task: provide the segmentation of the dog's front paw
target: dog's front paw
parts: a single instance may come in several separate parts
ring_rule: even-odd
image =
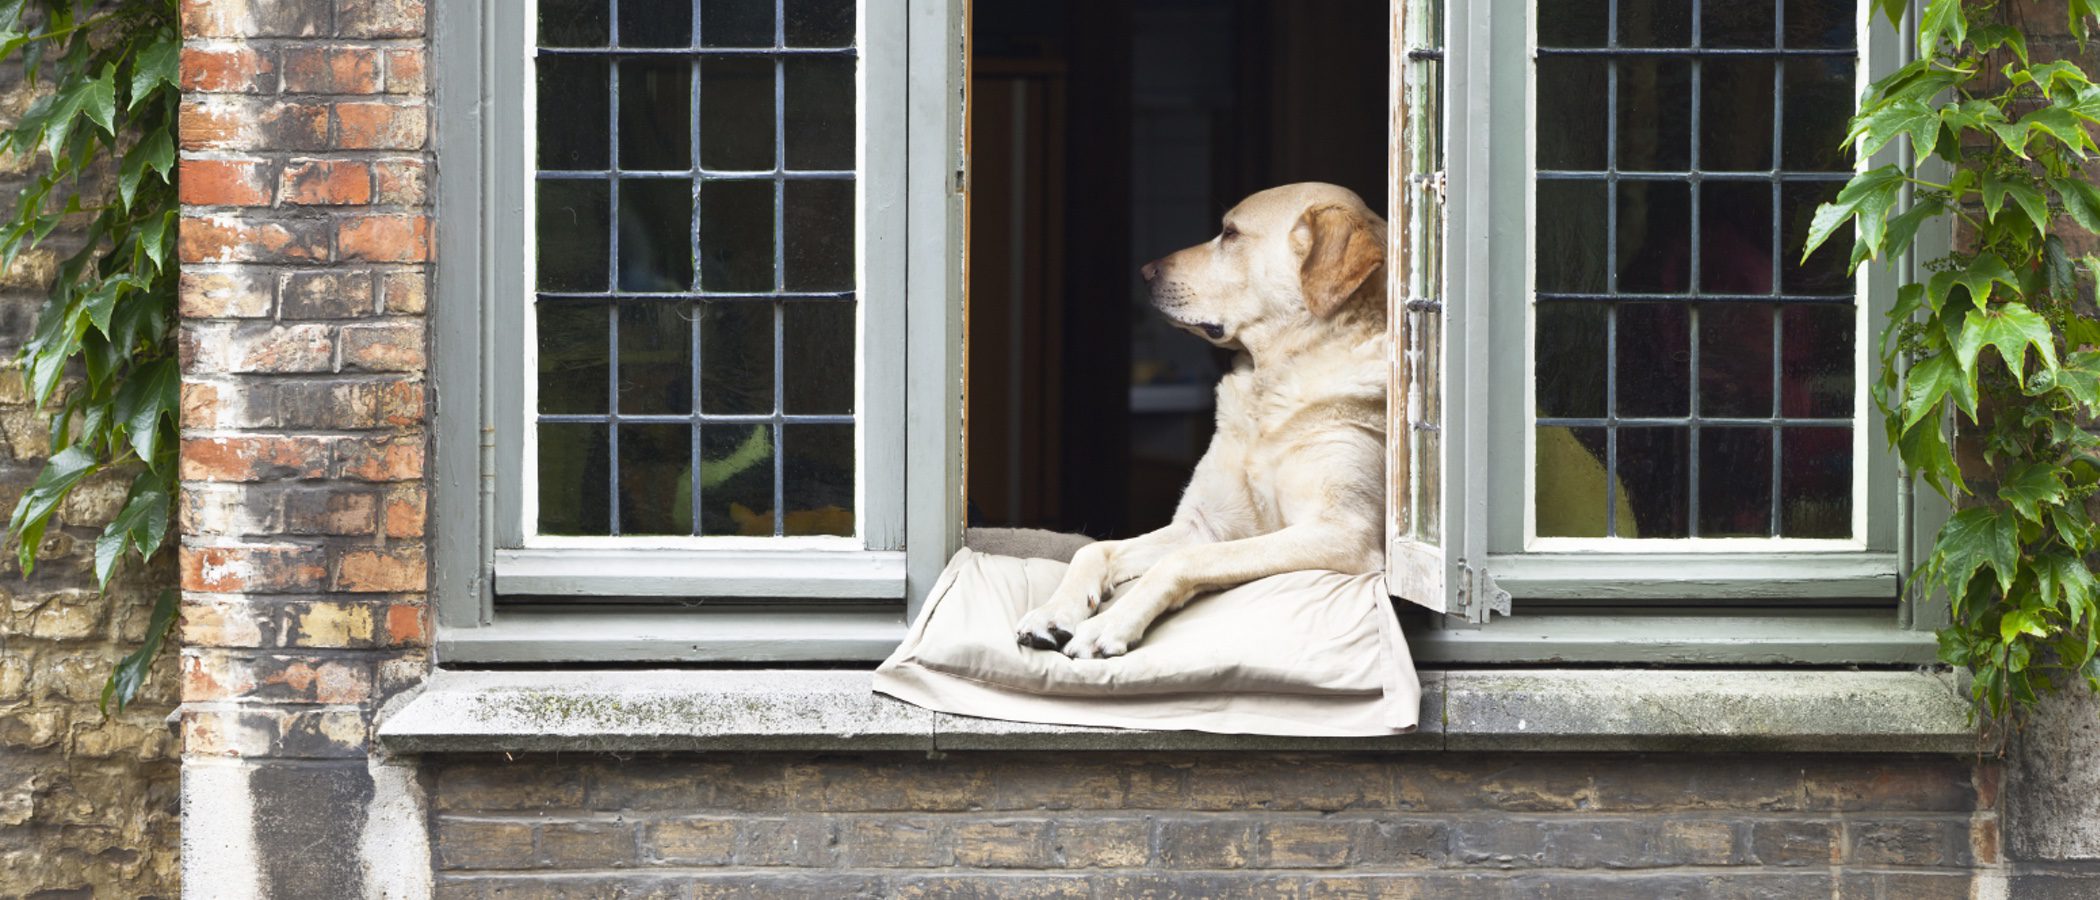
[[[1086,621],[1090,612],[1084,604],[1069,604],[1052,602],[1026,613],[1016,626],[1016,643],[1036,649],[1056,650],[1065,646],[1075,631]]]
[[[1143,632],[1143,624],[1127,621],[1127,617],[1109,613],[1087,620],[1077,628],[1063,647],[1063,653],[1075,659],[1106,659],[1124,655],[1137,643]]]

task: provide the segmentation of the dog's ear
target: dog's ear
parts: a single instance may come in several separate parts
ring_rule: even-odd
[[[1305,248],[1300,272],[1302,290],[1308,310],[1319,318],[1328,318],[1351,300],[1382,300],[1385,292],[1384,270],[1386,234],[1373,217],[1343,205],[1327,205],[1306,210],[1294,227],[1294,242]]]

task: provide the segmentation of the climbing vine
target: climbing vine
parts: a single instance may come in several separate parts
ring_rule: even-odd
[[[62,501],[91,476],[108,469],[131,473],[125,504],[95,542],[94,573],[103,589],[125,557],[151,558],[165,545],[175,481],[179,369],[172,338],[175,309],[177,208],[175,131],[179,101],[177,0],[0,0],[0,62],[20,59],[28,85],[41,95],[10,127],[0,131],[0,154],[33,161],[29,179],[0,228],[0,268],[12,267],[46,244],[72,243],[53,236],[60,225],[85,225],[84,240],[59,260],[37,323],[18,360],[30,395],[50,416],[50,457],[12,512],[8,525],[24,575],[33,570],[43,537]],[[122,706],[136,694],[175,616],[176,594],[168,590],[156,601],[144,644],[120,662],[105,683],[101,703]]]
[[[1973,697],[1993,721],[2030,706],[2064,674],[2100,690],[2100,592],[2090,562],[2100,539],[2089,505],[2100,488],[2100,437],[2089,429],[2100,412],[2100,328],[2090,294],[2100,257],[2073,252],[2100,232],[2100,193],[2083,167],[2097,150],[2093,133],[2100,124],[2100,90],[2072,60],[2031,58],[2024,30],[1995,2],[1929,1],[1917,19],[1917,59],[1868,88],[1847,139],[1869,158],[1900,139],[1909,142],[1911,161],[1861,171],[1814,216],[1808,251],[1854,225],[1853,266],[1903,255],[1926,223],[1958,222],[1954,253],[1926,262],[1926,280],[1901,287],[1880,343],[1877,400],[1889,439],[1907,468],[1954,501],[1957,510],[1940,530],[1913,583],[1921,591],[1943,591],[1952,603],[1952,622],[1938,634],[1941,658],[1973,673]],[[2096,14],[2094,0],[2068,0],[2070,30],[2082,49]],[[1875,7],[1893,24],[1899,22],[1906,0],[1876,0]]]

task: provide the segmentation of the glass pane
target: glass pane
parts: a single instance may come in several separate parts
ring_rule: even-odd
[[[1538,129],[1537,165],[1539,169],[1599,171],[1607,167],[1608,86],[1604,59],[1546,56],[1538,61],[1538,82],[1540,125]]]
[[[538,426],[539,533],[554,535],[604,535],[610,533],[610,484],[608,427],[601,424],[542,424]]]
[[[604,60],[561,57],[540,58],[535,71],[538,84],[537,119],[537,161],[541,170],[602,170],[609,167],[609,145],[605,130],[609,119],[609,66]]]
[[[1702,0],[1701,43],[1704,47],[1723,48],[1768,48],[1774,46],[1775,26],[1773,0]]]
[[[620,533],[638,535],[691,534],[691,526],[686,514],[690,508],[690,426],[682,424],[624,424],[620,426],[619,456]]]
[[[852,414],[855,404],[856,305],[846,301],[790,302],[784,305],[783,411],[789,414]]]
[[[1650,428],[1621,428],[1617,430],[1619,485],[1625,490],[1635,525],[1630,531],[1621,519],[1617,537],[1680,538],[1689,536],[1688,507],[1689,462],[1687,429],[1676,427]]]
[[[1689,167],[1691,106],[1690,63],[1685,59],[1638,57],[1618,60],[1618,168],[1631,171],[1686,171]]]
[[[692,285],[692,220],[691,181],[680,179],[628,179],[621,181],[620,266],[620,290],[628,292],[683,292]]]
[[[765,536],[775,534],[773,510],[774,464],[775,459],[773,426],[761,424],[719,424],[701,426],[701,534],[706,535],[732,535]]]
[[[1618,186],[1618,291],[1625,293],[1683,293],[1689,286],[1690,217],[1688,184],[1677,182],[1622,181]],[[1600,220],[1594,219],[1571,224],[1594,232]]]
[[[1798,248],[1804,247],[1816,206],[1832,200],[1843,186],[1840,182],[1786,182],[1781,189],[1781,211],[1784,234],[1782,248],[1794,248],[1783,253],[1780,260],[1781,288],[1784,293],[1850,296],[1854,290],[1852,278],[1845,272],[1854,240],[1851,229],[1841,229],[1804,262],[1799,262]]]
[[[1856,43],[1856,9],[1849,4],[1828,2],[1824,0],[1785,0],[1785,46],[1791,48],[1853,48]]]
[[[1851,58],[1836,59],[1795,57],[1786,60],[1784,69],[1785,99],[1781,143],[1784,169],[1798,171],[1844,171],[1851,168],[1851,156],[1844,144],[1855,97],[1854,62]]]
[[[1608,304],[1596,302],[1540,302],[1537,307],[1536,333],[1537,415],[1542,418],[1602,418],[1606,413],[1607,333]]]
[[[649,60],[624,62],[620,68],[620,164],[623,169],[685,171],[691,168],[690,134],[691,64],[682,59],[669,61]]]
[[[775,47],[774,0],[709,0],[701,4],[700,40],[704,47]]]
[[[1791,418],[1850,418],[1854,413],[1856,308],[1847,304],[1800,304],[1787,307],[1783,313],[1781,414]]]
[[[1565,0],[1565,2],[1542,2],[1537,5],[1537,32],[1539,45],[1543,47],[1589,48],[1606,46],[1609,20],[1609,0]]]
[[[787,45],[793,47],[848,47],[854,45],[856,28],[854,0],[784,0],[784,28]]]
[[[625,47],[691,47],[693,0],[619,0],[620,28],[619,43]]]
[[[1541,426],[1535,433],[1537,535],[1544,537],[1604,537],[1610,535],[1608,518],[1613,507],[1611,480],[1605,468],[1607,432],[1602,428],[1576,428]],[[1630,514],[1625,510],[1623,492],[1616,492],[1620,506],[1619,523],[1621,530],[1629,526]]]
[[[1767,182],[1709,181],[1701,184],[1700,277],[1702,290],[1712,293],[1735,294],[1763,294],[1771,291],[1773,270],[1772,186]]]
[[[1416,453],[1416,470],[1419,474],[1415,481],[1417,515],[1415,533],[1429,543],[1441,543],[1441,460],[1441,433],[1439,429],[1411,429],[1418,446]],[[1431,313],[1421,315],[1422,354],[1419,378],[1421,403],[1419,420],[1433,425],[1441,423],[1442,394],[1441,390],[1442,316]]]
[[[711,415],[774,413],[774,324],[772,303],[749,301],[723,301],[701,305],[702,411]]]
[[[773,121],[775,116],[774,78],[776,65],[770,59],[710,58],[701,61],[701,160],[704,168],[715,171],[765,171],[775,168]]]
[[[1622,2],[1617,5],[1620,46],[1647,48],[1683,48],[1691,46],[1691,4],[1682,0],[1659,0],[1659,2]]]
[[[1702,416],[1720,418],[1765,418],[1773,415],[1772,386],[1773,307],[1764,304],[1712,303],[1698,306],[1700,410]]]
[[[846,170],[854,168],[855,144],[856,61],[850,57],[791,58],[784,63],[785,159],[787,168],[798,170]]]
[[[785,425],[782,430],[782,453],[784,504],[787,510],[782,526],[786,535],[850,535],[854,534],[855,437],[852,425]]]
[[[609,20],[605,0],[538,0],[538,44],[547,47],[601,47],[607,44],[609,37]]]
[[[609,313],[604,305],[594,302],[541,301],[536,309],[539,412],[553,414],[604,413],[608,403]]]
[[[728,181],[712,180],[701,183],[699,237],[701,252],[701,289],[712,292],[768,291],[774,289],[774,184],[769,181]]]
[[[537,188],[536,283],[540,291],[605,292],[609,267],[609,190],[605,182],[541,180]]]
[[[1616,382],[1617,412],[1620,417],[1684,416],[1689,414],[1689,345],[1690,339],[1689,306],[1681,303],[1629,303],[1617,305]]]
[[[841,179],[791,180],[784,184],[784,287],[791,291],[846,291],[854,288],[855,183]]]
[[[1602,292],[1606,287],[1606,229],[1598,226],[1605,220],[1607,190],[1604,182],[1551,180],[1537,184],[1537,245],[1536,274],[1538,290],[1553,292]]]
[[[1700,498],[1699,535],[1705,537],[1767,537],[1771,532],[1772,431],[1767,428],[1730,428],[1708,427],[1700,430]]]
[[[1787,537],[1812,538],[1852,538],[1852,431],[1848,427],[1785,428],[1782,435],[1781,512],[1782,534]]]
[[[1770,59],[1735,59],[1719,57],[1703,61],[1701,80],[1700,139],[1701,169],[1707,171],[1764,171],[1772,168],[1772,130],[1774,66]]]
[[[690,411],[692,402],[691,363],[692,332],[691,307],[682,303],[659,301],[622,303],[619,318],[619,395],[621,412],[629,414],[683,414]]]

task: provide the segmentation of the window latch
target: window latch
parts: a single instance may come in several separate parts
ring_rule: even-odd
[[[1459,565],[1460,580],[1457,613],[1463,615],[1470,624],[1485,624],[1493,613],[1499,613],[1505,617],[1511,614],[1511,595],[1497,584],[1491,573],[1484,567],[1474,566],[1461,561]]]

